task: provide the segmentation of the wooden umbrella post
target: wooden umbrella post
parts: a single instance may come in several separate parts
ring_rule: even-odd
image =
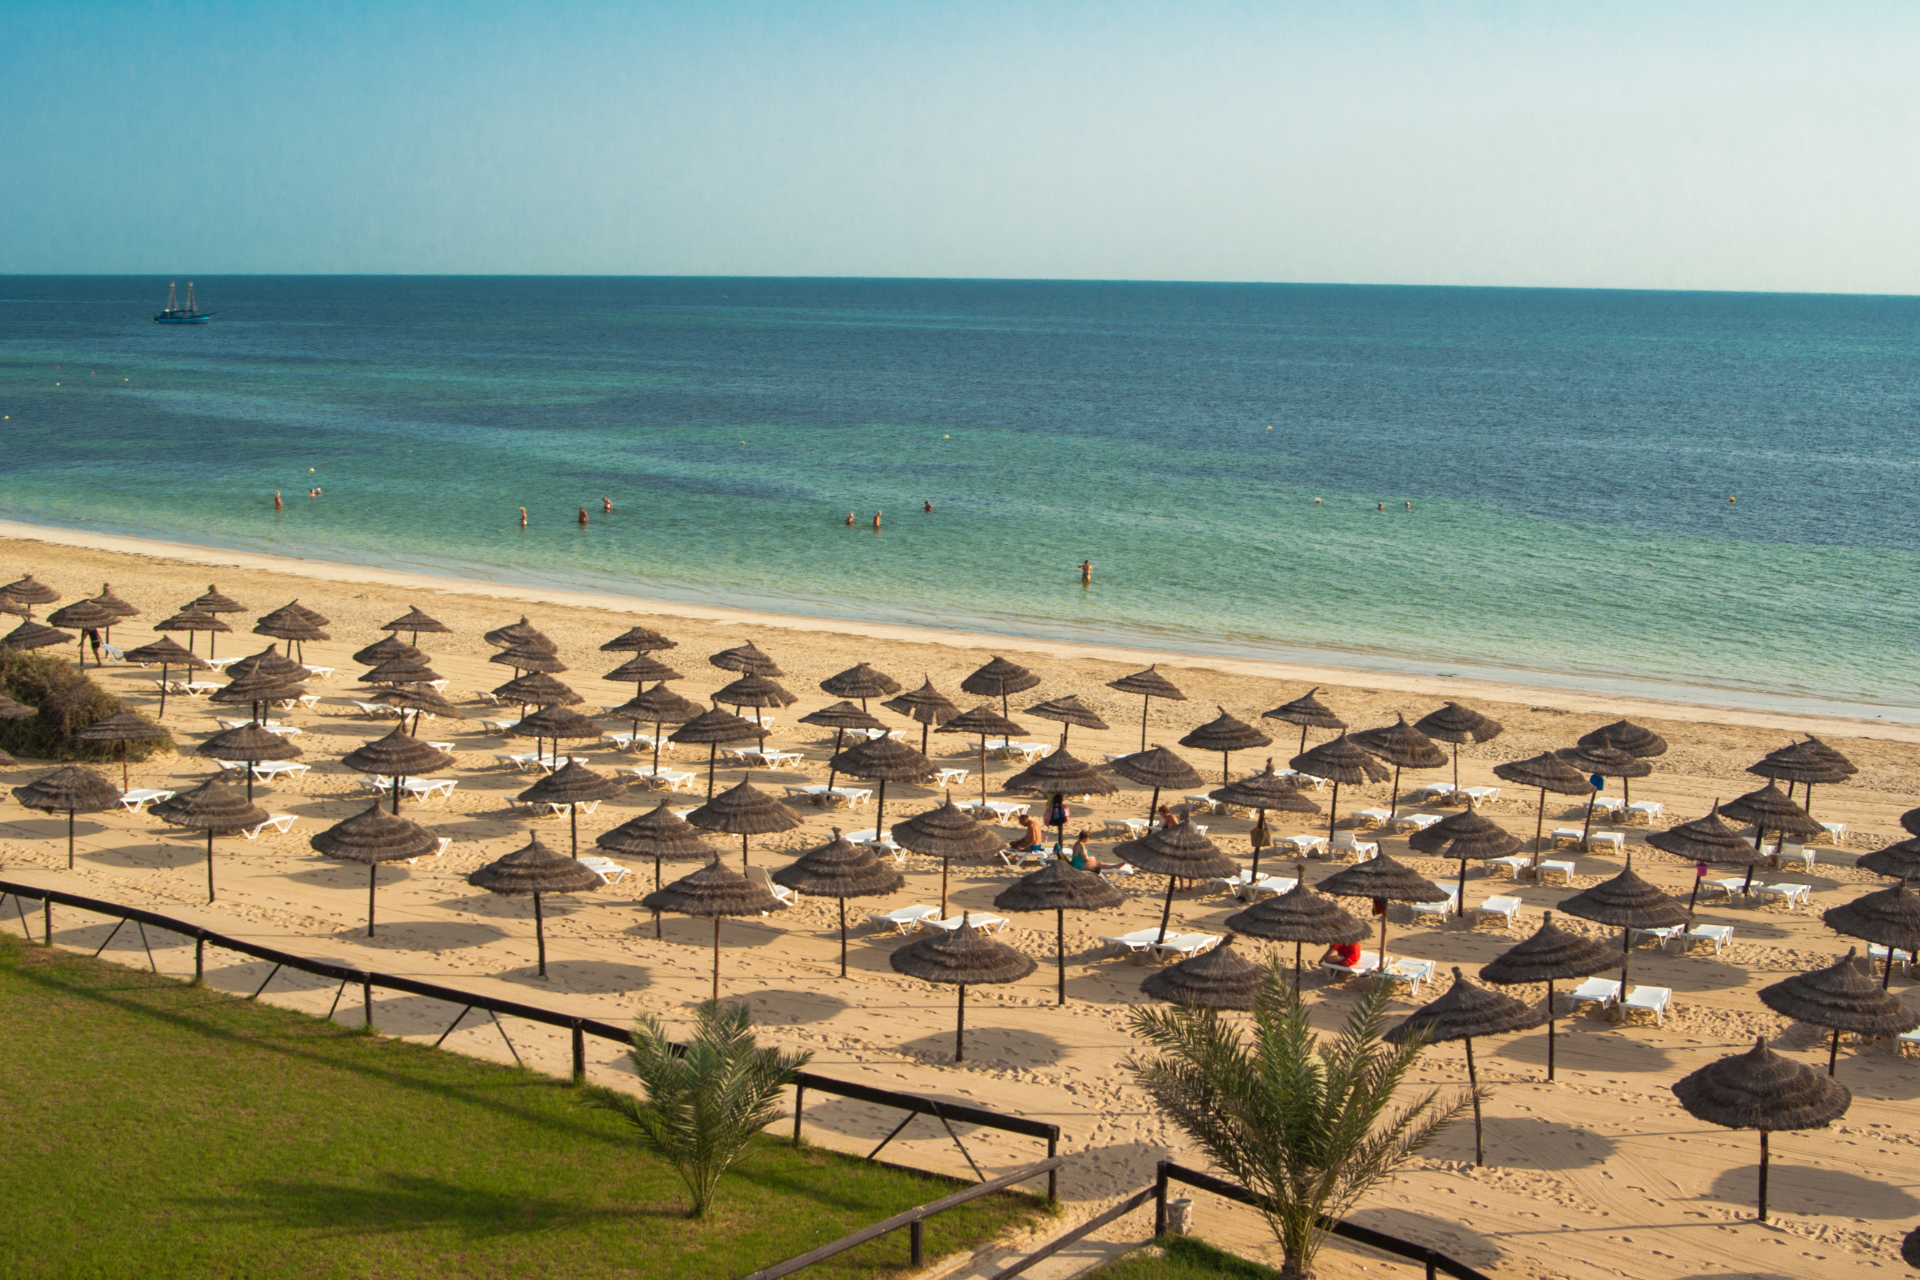
[[[1554,979],[1550,977],[1547,980],[1547,1015],[1548,1035],[1547,1058],[1547,1079],[1551,1082],[1555,1077],[1555,1002]]]
[[[1146,695],[1143,699],[1143,707],[1141,723],[1141,741],[1140,750],[1144,752],[1147,748],[1148,716],[1151,697]]]
[[[1532,868],[1537,881],[1539,875],[1539,867],[1544,817],[1544,805],[1545,787],[1540,787],[1536,819],[1536,833],[1534,843],[1534,857]]]
[[[75,863],[75,810],[70,808],[68,812],[69,818],[68,825],[69,847],[69,854],[68,869],[73,871]]]
[[[208,890],[208,900],[211,904],[215,899],[213,857],[213,833],[210,829],[207,834],[207,853],[206,858]]]
[[[717,743],[710,742],[709,776],[706,800],[710,802],[713,798],[714,780],[714,774],[717,758]]]
[[[713,964],[711,998],[717,1002],[719,993],[718,985],[720,957],[720,916],[715,916],[713,922]]]
[[[655,854],[655,893],[660,891],[662,878],[662,855]],[[663,938],[662,913],[656,909],[654,913],[657,940]]]
[[[1769,1167],[1769,1130],[1759,1129],[1760,1147],[1760,1161],[1758,1179],[1758,1221],[1763,1222],[1767,1220],[1768,1179]]]
[[[1169,872],[1163,915],[1156,945],[1164,944],[1166,937],[1170,915],[1171,904],[1176,877]]]
[[[961,984],[958,988],[958,1010],[956,1030],[956,1043],[955,1062],[960,1064],[964,1056],[964,1025],[965,1003],[965,985]]]
[[[1388,920],[1388,905],[1383,900],[1381,915],[1381,938],[1379,952],[1379,971],[1384,977],[1387,973],[1388,969],[1387,938]]]
[[[1474,1115],[1476,1152],[1475,1161],[1476,1167],[1484,1167],[1484,1159],[1481,1102],[1477,1089],[1477,1076],[1472,1047],[1472,1037],[1463,1037],[1470,1087],[1470,1093]]]
[[[544,925],[540,892],[534,892],[533,897],[534,912],[536,921],[537,955],[537,975],[542,978],[546,978],[546,955],[544,945]]]
[[[369,862],[369,893],[368,926],[367,936],[371,938],[375,936],[375,894],[377,886],[377,864]]]
[[[950,858],[942,857],[941,919],[945,919],[947,915],[948,893]]]
[[[848,945],[847,938],[846,899],[842,897],[838,899],[840,932],[840,976],[846,978]]]
[[[1066,1002],[1066,978],[1064,958],[1064,908],[1056,908],[1056,931],[1058,990],[1058,1004],[1064,1006]]]
[[[742,838],[743,875],[748,868],[749,864],[749,836],[743,833]]]
[[[1337,809],[1340,784],[1338,780],[1334,780],[1333,792],[1329,808],[1329,815],[1328,838],[1330,844],[1335,832],[1335,826],[1337,819]]]

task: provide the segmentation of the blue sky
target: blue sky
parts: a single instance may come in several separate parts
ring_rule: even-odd
[[[1920,6],[1716,4],[493,4],[20,4],[0,6],[0,272],[409,272],[1070,277],[1919,292]]]

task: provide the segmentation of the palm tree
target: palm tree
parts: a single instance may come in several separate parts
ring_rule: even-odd
[[[1159,1053],[1125,1064],[1165,1113],[1225,1172],[1262,1198],[1262,1211],[1282,1248],[1284,1280],[1311,1280],[1313,1262],[1332,1225],[1378,1183],[1391,1176],[1471,1104],[1471,1093],[1444,1104],[1435,1090],[1389,1113],[1395,1092],[1422,1047],[1415,1036],[1393,1046],[1380,1039],[1390,992],[1385,982],[1371,986],[1339,1035],[1326,1044],[1311,1030],[1306,1010],[1278,964],[1271,964],[1254,1008],[1251,1041],[1209,1007],[1141,1008],[1132,1015],[1132,1029]]]
[[[791,1055],[757,1047],[750,1029],[750,1011],[746,1005],[726,1005],[710,1000],[699,1005],[695,1036],[682,1053],[668,1037],[662,1023],[647,1014],[637,1018],[629,1057],[639,1078],[644,1097],[602,1088],[589,1091],[587,1105],[616,1112],[638,1129],[642,1142],[673,1165],[691,1195],[690,1218],[704,1217],[711,1206],[720,1177],[739,1160],[754,1137],[775,1118],[778,1093],[811,1058],[810,1052]]]

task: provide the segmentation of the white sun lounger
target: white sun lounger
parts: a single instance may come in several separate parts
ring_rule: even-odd
[[[871,828],[845,834],[845,838],[852,844],[883,848],[889,852],[904,857],[904,851],[891,838],[881,838],[876,830]]]
[[[1887,962],[1890,950],[1885,946],[1878,944],[1869,944],[1868,948],[1870,964],[1880,965]],[[1893,963],[1904,973],[1911,972],[1912,958],[1911,953],[1897,949],[1893,954],[1897,957]]]
[[[336,668],[310,665],[303,668],[307,675],[311,678],[323,681],[331,680],[336,675]]]
[[[617,884],[630,873],[630,869],[607,858],[595,855],[583,855],[577,860],[584,866],[599,875],[604,883],[611,885]]]
[[[141,812],[143,805],[170,798],[176,793],[170,790],[143,788],[129,789],[122,793],[120,803],[129,811],[136,814]]]
[[[964,784],[970,775],[970,770],[963,768],[940,768],[935,771],[934,784],[936,788],[958,787]]]
[[[1764,885],[1757,884],[1753,887],[1752,894],[1755,898],[1763,900],[1777,898],[1783,901],[1789,911],[1809,903],[1812,889],[1811,884],[1775,882]]]
[[[1734,927],[1723,925],[1695,925],[1682,935],[1686,946],[1690,947],[1695,942],[1706,942],[1711,943],[1715,955],[1721,953],[1734,934]]]
[[[1651,1012],[1654,1016],[1657,1025],[1664,1025],[1664,1013],[1671,1007],[1672,989],[1664,987],[1635,986],[1619,1004],[1623,1011]]]
[[[242,829],[242,834],[250,841],[255,839],[266,829],[270,827],[280,834],[286,834],[297,819],[297,815],[279,813],[270,815],[266,820],[251,827]]]
[[[1462,787],[1454,792],[1456,797],[1463,795],[1470,797],[1477,807],[1498,800],[1501,794],[1501,787],[1485,787]]]
[[[1596,831],[1589,833],[1587,841],[1588,850],[1592,852],[1595,845],[1603,845],[1610,846],[1614,856],[1623,856],[1624,850],[1625,834],[1620,832],[1600,832]]]
[[[1283,837],[1276,841],[1276,848],[1291,848],[1298,856],[1322,856],[1327,852],[1328,840],[1323,836],[1302,833]]]
[[[1543,884],[1550,873],[1557,873],[1562,877],[1564,882],[1570,884],[1575,872],[1575,862],[1560,860],[1542,860],[1539,866],[1539,879]]]
[[[1447,897],[1441,902],[1411,902],[1407,904],[1415,916],[1437,916],[1443,921],[1458,912],[1457,887],[1452,885],[1444,886],[1435,883],[1434,887],[1443,891]]]
[[[1655,939],[1662,947],[1685,932],[1685,924],[1661,927],[1637,928],[1630,930],[1630,942],[1637,943],[1648,936]]]
[[[399,708],[394,707],[381,703],[370,703],[357,700],[350,700],[352,705],[358,709],[361,714],[369,718],[377,718],[388,717],[399,718],[402,714]]]
[[[785,906],[793,906],[800,896],[795,890],[772,881],[767,867],[754,865],[746,868],[746,877],[750,882],[763,889]]]
[[[1820,822],[1821,826],[1826,832],[1831,843],[1838,845],[1844,840],[1847,824],[1839,823]]]
[[[1499,917],[1507,927],[1514,927],[1517,922],[1517,915],[1522,906],[1522,902],[1519,898],[1510,896],[1493,896],[1486,899],[1476,907],[1476,923],[1482,922],[1489,916]]]
[[[1329,856],[1344,856],[1350,854],[1355,857],[1356,862],[1369,860],[1378,855],[1379,847],[1377,842],[1358,841],[1352,832],[1344,831],[1336,831],[1327,844],[1327,852]]]
[[[1784,869],[1791,864],[1798,864],[1811,873],[1818,857],[1814,848],[1802,845],[1782,845],[1772,859],[1777,869]]]
[[[1149,928],[1114,936],[1102,935],[1098,937],[1097,941],[1122,948],[1133,953],[1144,953],[1160,936],[1160,930],[1156,928]],[[1169,932],[1167,936],[1171,940],[1175,935]]]
[[[1486,859],[1485,864],[1489,876],[1494,874],[1493,867],[1505,868],[1509,877],[1517,880],[1520,870],[1531,865],[1532,859],[1530,855],[1516,855]]]
[[[913,934],[923,921],[938,918],[939,910],[935,906],[916,905],[885,912],[869,912],[869,919],[888,928],[902,936]]]
[[[438,837],[438,847],[431,856],[438,858],[443,857],[453,841],[450,837]],[[406,859],[409,865],[415,864],[419,861],[418,857]],[[582,857],[581,861],[585,863],[590,860]]]
[[[1026,813],[1030,807],[1029,802],[984,801],[974,801],[968,807],[974,811],[990,813],[997,822],[1005,823],[1014,817]]]
[[[663,767],[656,772],[649,766],[616,767],[614,773],[629,775],[655,789],[662,789],[673,792],[691,789],[691,784],[697,776],[694,772],[675,770]]]
[[[289,775],[296,780],[304,776],[311,768],[310,764],[293,761],[257,761],[252,764],[251,770],[255,777],[263,781],[270,781],[282,775]]]
[[[1210,949],[1221,941],[1221,936],[1202,933],[1170,934],[1164,942],[1153,944],[1148,948],[1156,957],[1163,960],[1175,957],[1185,959]]]
[[[1580,1005],[1587,1003],[1597,1003],[1607,1007],[1619,999],[1620,982],[1595,977],[1586,979],[1568,994],[1571,1009],[1577,1010]]]
[[[946,919],[928,918],[922,921],[923,926],[952,932],[960,928],[963,922],[970,922],[975,929],[991,933],[1001,932],[1009,922],[1007,917],[988,913],[964,913]]]
[[[1439,823],[1442,819],[1441,815],[1422,813],[1403,813],[1389,820],[1388,827],[1392,829],[1410,828],[1416,831],[1423,831]]]
[[[1625,811],[1629,817],[1643,817],[1650,823],[1664,815],[1664,806],[1663,802],[1641,801],[1624,806]]]
[[[1713,879],[1703,879],[1699,885],[1703,892],[1717,891],[1723,894],[1730,900],[1741,895],[1747,882],[1744,876]]]

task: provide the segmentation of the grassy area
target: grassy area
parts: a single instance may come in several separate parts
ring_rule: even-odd
[[[1093,1273],[1087,1280],[1207,1280],[1224,1276],[1233,1280],[1277,1280],[1277,1270],[1236,1257],[1190,1236],[1166,1236],[1154,1245],[1127,1255]]]
[[[10,1277],[96,1276],[403,1277],[410,1275],[736,1277],[957,1189],[956,1183],[766,1139],[727,1178],[712,1218],[696,1224],[683,1216],[687,1198],[671,1169],[643,1152],[615,1116],[580,1106],[572,1088],[545,1076],[364,1034],[310,1017],[0,936],[0,1151],[6,1152],[6,1228],[0,1232],[0,1274]],[[927,1223],[928,1255],[967,1247],[1042,1217],[1045,1205],[1028,1195],[985,1197]],[[874,1242],[806,1273],[846,1280],[904,1270],[905,1233]]]

